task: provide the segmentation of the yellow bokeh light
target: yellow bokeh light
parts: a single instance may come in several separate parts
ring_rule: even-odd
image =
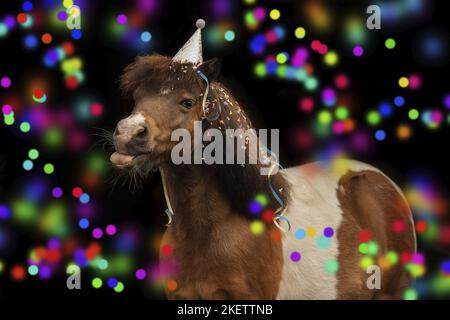
[[[407,77],[401,77],[398,82],[398,83],[401,88],[404,88],[408,87],[409,83],[409,81]]]
[[[63,0],[63,5],[65,8],[69,8],[73,6],[73,0]]]
[[[250,231],[255,235],[260,235],[264,232],[265,228],[264,222],[257,220],[250,223]]]
[[[297,27],[295,30],[295,37],[299,39],[303,39],[306,35],[306,31],[305,28],[301,27]]]
[[[314,228],[310,227],[306,229],[306,234],[309,238],[313,238],[316,234],[316,230]]]
[[[327,66],[334,66],[339,62],[339,58],[338,54],[334,51],[330,51],[324,55],[324,61]]]
[[[270,18],[273,20],[278,20],[280,18],[281,14],[279,10],[277,9],[272,9],[269,14]]]

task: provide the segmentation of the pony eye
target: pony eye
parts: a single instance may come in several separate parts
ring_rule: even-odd
[[[186,108],[190,109],[191,108],[194,106],[194,101],[190,99],[185,99],[181,101],[180,105],[181,105]]]

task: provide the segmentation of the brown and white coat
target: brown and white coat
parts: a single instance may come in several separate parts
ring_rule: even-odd
[[[409,286],[410,280],[407,272],[401,264],[381,272],[381,289],[370,290],[365,282],[369,276],[360,266],[359,231],[368,230],[379,245],[379,255],[390,251],[411,253],[415,251],[415,235],[410,211],[407,203],[401,192],[392,181],[377,169],[361,162],[342,160],[344,167],[337,170],[328,163],[313,163],[284,170],[282,174],[290,184],[290,201],[286,215],[292,226],[292,231],[281,234],[281,242],[274,241],[272,235],[279,231],[273,227],[263,235],[256,236],[249,232],[247,220],[238,215],[229,214],[225,203],[219,206],[221,195],[210,193],[211,201],[206,197],[204,206],[211,206],[202,213],[201,204],[194,204],[198,199],[185,200],[181,205],[177,203],[182,195],[173,198],[180,211],[174,219],[173,225],[167,229],[162,244],[171,244],[175,248],[174,256],[180,265],[180,273],[176,279],[179,285],[176,291],[167,293],[171,299],[358,299],[400,299],[404,290]],[[335,231],[330,248],[323,250],[317,247],[315,239],[307,237],[299,242],[294,232],[299,228],[322,230],[329,226]],[[198,194],[209,193],[214,189],[215,181],[197,181]],[[406,224],[406,231],[400,235],[392,232],[392,222],[401,218]],[[337,260],[339,268],[335,273],[327,272],[324,266],[328,260]],[[183,192],[175,186],[177,178],[166,177],[170,192]],[[301,252],[302,258],[297,264],[290,260],[290,255],[293,251]],[[220,213],[222,206],[227,209]]]
[[[218,73],[216,62],[211,60],[197,66],[175,62],[167,57],[152,55],[137,58],[135,62],[127,67],[122,78],[122,87],[133,95],[136,104],[130,116],[120,121],[114,134],[115,151],[110,160],[120,169],[129,171],[134,175],[145,176],[153,169],[158,168],[162,171],[168,197],[175,215],[161,242],[161,246],[170,245],[173,249],[172,255],[161,255],[161,264],[171,260],[178,271],[172,278],[178,285],[167,292],[169,299],[398,299],[410,282],[407,271],[400,263],[381,271],[381,289],[369,290],[366,284],[368,274],[360,266],[359,231],[365,230],[371,233],[379,248],[379,254],[383,255],[389,251],[414,253],[415,249],[415,236],[410,209],[399,188],[387,177],[374,167],[355,161],[343,160],[335,166],[324,163],[314,163],[280,171],[271,178],[275,190],[281,190],[288,209],[285,215],[292,225],[292,232],[281,233],[272,222],[261,235],[255,235],[248,229],[252,218],[248,213],[248,204],[258,192],[270,195],[270,207],[275,208],[278,204],[271,196],[266,176],[261,176],[257,165],[174,165],[170,160],[170,153],[175,143],[170,139],[173,129],[182,128],[192,132],[195,121],[201,120],[203,111],[201,101],[206,88],[196,72],[200,69],[211,81],[209,101],[221,105],[219,117],[212,121],[203,120],[204,128],[252,128],[251,123],[229,91],[216,80]],[[320,250],[311,237],[298,241],[294,232],[299,228],[313,228],[319,231],[329,226],[335,231],[330,249]],[[323,265],[330,260],[336,260],[339,266],[336,273],[327,272]],[[392,222],[401,219],[406,227],[403,233],[392,232]],[[292,251],[301,251],[302,259],[296,264],[289,259]]]

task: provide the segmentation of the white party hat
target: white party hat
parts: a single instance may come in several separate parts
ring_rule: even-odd
[[[191,37],[176,54],[171,60],[176,61],[182,63],[191,63],[195,66],[198,66],[203,63],[202,50],[201,29],[205,28],[205,21],[202,19],[198,19],[196,22],[197,29]]]

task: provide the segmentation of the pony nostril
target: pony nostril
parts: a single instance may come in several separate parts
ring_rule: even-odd
[[[136,135],[137,138],[146,138],[148,135],[148,129],[145,127],[141,127],[140,129],[139,127],[138,133]]]

